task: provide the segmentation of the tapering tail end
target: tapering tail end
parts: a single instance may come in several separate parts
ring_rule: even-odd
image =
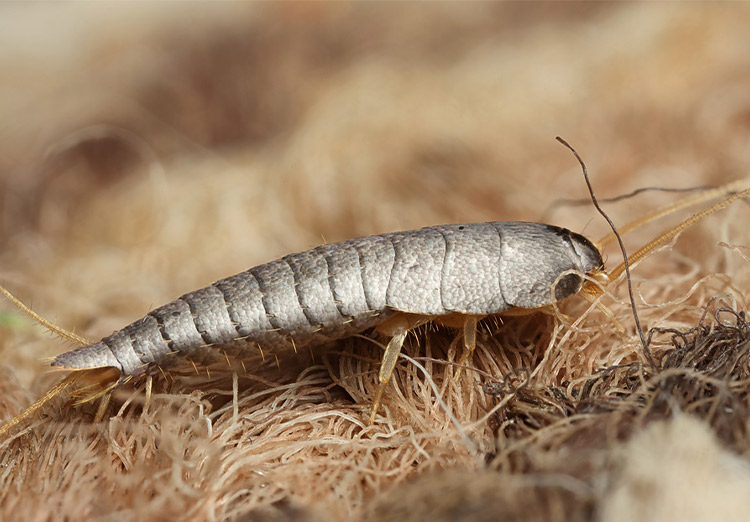
[[[58,355],[50,364],[64,369],[79,370],[106,367],[112,367],[120,371],[122,370],[121,363],[117,360],[112,352],[105,343],[100,341]]]

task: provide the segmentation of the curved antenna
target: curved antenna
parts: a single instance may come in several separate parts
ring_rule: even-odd
[[[599,203],[614,203],[632,198],[642,193],[658,191],[659,192],[684,193],[687,192],[702,192],[717,188],[715,185],[698,186],[681,188],[669,187],[658,187],[654,186],[642,187],[635,189],[631,192],[608,198],[598,198]],[[547,222],[552,215],[558,208],[571,206],[572,207],[589,205],[591,201],[590,198],[560,198],[553,201],[544,212],[541,219],[542,222]]]
[[[618,232],[622,235],[632,231],[660,218],[682,209],[707,200],[727,195],[747,187],[748,183],[747,178],[728,183],[722,186],[713,188],[691,197],[686,198],[653,211],[620,227]],[[615,235],[610,233],[595,242],[596,247],[601,250],[615,239]]]
[[[573,147],[559,136],[555,138],[570,150],[574,155],[580,164],[583,172],[584,178],[590,194],[592,202],[599,213],[605,218],[612,230],[619,244],[624,260],[624,270],[626,271],[629,296],[636,327],[646,356],[653,364],[641,326],[635,302],[630,273],[629,260],[622,240],[613,222],[600,206],[594,194],[592,186],[590,182],[585,164],[580,156]]]
[[[671,239],[681,232],[699,221],[716,212],[727,207],[737,200],[745,197],[750,196],[750,187],[730,196],[708,208],[695,214],[681,223],[639,249],[628,259],[607,274],[611,280],[617,279],[623,271],[629,272],[629,266],[628,262],[633,263],[638,261],[644,257],[650,252],[667,241]],[[628,283],[630,284],[629,276]]]

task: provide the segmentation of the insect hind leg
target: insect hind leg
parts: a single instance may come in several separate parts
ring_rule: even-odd
[[[390,380],[407,334],[409,330],[405,327],[401,327],[396,329],[386,348],[379,372],[379,385],[374,399],[371,408],[369,420],[369,424],[372,425],[380,405],[386,386]]]
[[[387,345],[380,368],[378,377],[379,385],[374,399],[371,408],[369,420],[369,424],[372,425],[382,400],[386,388],[391,378],[399,356],[407,335],[411,330],[428,322],[434,317],[415,314],[399,313],[376,328],[382,334],[391,337]]]

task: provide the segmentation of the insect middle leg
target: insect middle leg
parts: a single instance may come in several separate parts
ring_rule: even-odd
[[[476,339],[478,318],[475,316],[467,316],[463,325],[464,352],[459,361],[459,365],[455,374],[455,379],[458,380],[461,373],[462,367],[466,365],[471,358],[476,347]]]
[[[484,316],[458,314],[438,317],[424,316],[403,313],[395,316],[376,328],[379,332],[390,337],[381,365],[379,373],[379,386],[372,404],[369,420],[369,424],[373,424],[386,388],[391,378],[400,353],[409,331],[434,319],[445,326],[463,330],[464,346],[465,350],[460,360],[460,365],[466,364],[475,350],[476,344],[477,323]],[[459,378],[461,369],[459,365],[455,378]]]
[[[476,347],[477,323],[485,316],[458,314],[438,318],[437,321],[444,326],[461,330],[463,337],[464,352],[461,356],[458,362],[458,366],[454,375],[456,382],[460,377],[462,368],[468,363],[472,356]]]

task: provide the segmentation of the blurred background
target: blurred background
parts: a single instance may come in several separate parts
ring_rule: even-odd
[[[750,3],[419,2],[158,3],[3,3],[0,15],[0,282],[41,314],[96,340],[177,296],[252,266],[329,241],[447,222],[542,219],[598,239],[608,230],[591,206],[578,163],[555,139],[560,134],[582,154],[599,198],[614,197],[645,186],[686,187],[721,184],[750,174]],[[149,416],[139,414],[137,400],[103,424],[89,424],[86,407],[39,418],[12,451],[0,451],[0,518],[59,519],[194,519],[295,520],[314,506],[321,519],[424,520],[431,506],[446,519],[474,509],[475,520],[555,520],[728,520],[745,520],[748,487],[745,404],[725,402],[730,384],[705,374],[683,377],[707,398],[693,401],[666,380],[665,417],[676,415],[675,425],[644,429],[623,450],[621,424],[638,433],[651,400],[622,399],[623,408],[579,431],[568,410],[545,399],[535,402],[541,425],[522,403],[517,439],[503,438],[474,421],[485,412],[475,400],[486,396],[478,385],[452,388],[456,414],[477,439],[494,471],[466,451],[451,423],[427,400],[403,401],[424,411],[373,435],[359,423],[364,401],[331,399],[333,370],[319,366],[299,368],[293,378],[322,377],[306,396],[264,395],[278,375],[242,378],[242,424],[218,411],[207,417],[208,399],[230,396],[230,390],[196,377],[202,392],[185,377],[181,395],[162,394]],[[634,270],[644,326],[694,327],[710,297],[729,290],[739,310],[747,309],[747,205],[735,205],[684,233],[671,250],[656,254]],[[73,347],[25,319],[5,298],[0,301],[0,420],[19,412],[57,380],[44,359]],[[540,379],[538,392],[605,368],[639,359],[638,341],[590,321],[572,339],[545,353],[550,380]],[[682,196],[652,191],[605,207],[619,226]],[[686,215],[685,211],[624,238],[631,252]],[[626,291],[621,284],[607,303],[632,334]],[[544,347],[553,319],[516,321],[532,326],[530,346]],[[721,444],[703,424],[673,412],[682,406],[725,428]],[[633,385],[629,375],[620,388],[599,389],[609,409]],[[452,468],[457,475],[431,481],[430,471]],[[584,200],[581,206],[554,206],[560,198]],[[610,267],[618,263],[619,253],[610,247],[605,253]],[[484,359],[504,361],[506,345]],[[276,517],[260,518],[256,506],[271,508]],[[744,393],[740,380],[731,384],[735,396]],[[270,410],[257,409],[261,395]],[[719,240],[739,248],[717,248]]]
[[[0,24],[0,281],[42,314],[93,339],[106,334],[175,296],[256,264],[327,241],[446,222],[545,219],[597,238],[607,230],[590,205],[563,208],[545,216],[555,199],[588,197],[577,162],[553,137],[563,135],[585,157],[599,197],[615,196],[648,185],[685,187],[721,183],[748,175],[750,168],[750,8],[744,4],[424,3],[282,3],[15,4],[2,6]],[[5,369],[24,387],[46,367],[40,359],[68,348],[20,319],[6,302],[1,303],[0,351]],[[678,196],[654,193],[608,207],[617,223],[623,223]],[[701,249],[700,235],[690,249]]]

